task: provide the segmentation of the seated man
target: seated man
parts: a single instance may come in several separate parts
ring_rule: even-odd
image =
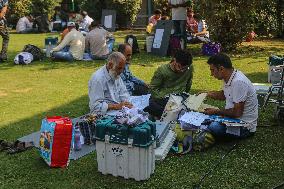
[[[92,58],[92,59],[97,60],[95,59],[100,59],[102,60],[107,59],[108,55],[111,53],[114,40],[115,39],[111,38],[112,34],[100,26],[98,21],[93,21],[91,24],[90,28],[90,32],[86,35],[86,40],[85,38],[86,44],[86,51],[89,52]]]
[[[130,95],[138,95],[136,96],[144,95],[148,94],[148,86],[141,80],[135,77],[131,72],[129,68],[132,55],[132,47],[128,44],[121,44],[120,46],[119,44],[118,51],[120,52],[125,56],[126,60],[126,64],[123,72],[121,75],[121,77],[126,86],[127,89]]]
[[[242,138],[247,137],[252,135],[256,130],[258,115],[258,102],[256,92],[254,87],[249,79],[240,71],[233,68],[230,58],[224,54],[219,54],[209,58],[208,63],[210,67],[211,75],[218,79],[224,81],[223,90],[219,91],[215,91],[209,92],[207,96],[210,98],[218,100],[222,100],[226,102],[225,109],[214,109],[210,108],[205,110],[205,113],[212,115],[219,115],[228,117],[233,118],[237,118],[249,124],[249,127],[240,127],[240,136],[229,134],[226,132],[227,130],[226,126],[223,125],[218,122],[213,122],[208,128],[210,132],[214,135],[216,139],[233,138]]]
[[[82,60],[85,48],[85,39],[83,35],[78,31],[77,32],[76,26],[74,22],[68,22],[67,27],[69,32],[66,35],[60,44],[56,47],[52,49],[51,53],[54,60],[63,60],[67,61]]]
[[[95,72],[91,77],[88,84],[89,90],[88,92],[90,101],[89,104],[90,109],[90,113],[106,114],[107,111],[112,110],[120,110],[124,106],[130,108],[132,107],[132,104],[128,102],[130,96],[120,76],[124,69],[126,60],[123,54],[119,52],[114,52],[109,56],[107,64]]]
[[[193,72],[192,60],[193,58],[190,52],[186,50],[178,50],[170,63],[160,66],[154,74],[150,84],[151,93],[152,95],[150,99],[149,106],[144,109],[144,111],[149,112],[153,116],[155,116],[158,120],[162,114],[168,100],[166,96],[172,93],[176,93],[189,92],[192,84]]]
[[[16,28],[16,32],[19,33],[31,33],[36,31],[36,28],[33,28],[33,23],[34,19],[32,15],[28,15],[26,16],[25,16],[19,19],[19,21],[17,23]]]
[[[90,17],[86,11],[82,11],[81,14],[83,18],[80,23],[80,30],[88,32],[89,31],[89,27],[94,20]]]
[[[197,33],[192,33],[192,35],[187,38],[189,42],[210,42],[209,35],[209,31],[207,29],[207,25],[206,23],[199,14],[196,14],[195,13],[194,18],[198,23]]]

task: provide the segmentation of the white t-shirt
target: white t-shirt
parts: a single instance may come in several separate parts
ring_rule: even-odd
[[[250,80],[240,71],[236,70],[235,69],[227,83],[224,82],[223,90],[226,98],[226,104],[225,109],[230,109],[234,107],[234,103],[236,103],[245,102],[243,114],[239,119],[245,122],[250,124],[249,128],[250,132],[255,132],[256,130],[258,115],[258,103],[256,91]]]
[[[180,7],[176,8],[172,8],[172,20],[187,20],[187,11],[186,7]],[[169,3],[173,5],[176,5],[183,4],[189,0],[168,0]]]
[[[22,17],[22,19],[21,17],[17,23],[16,27],[16,31],[17,33],[27,30],[25,29],[29,29],[32,28],[33,24],[33,23],[29,21],[27,17]]]

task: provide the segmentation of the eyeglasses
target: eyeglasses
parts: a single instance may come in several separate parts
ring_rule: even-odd
[[[180,63],[176,62],[176,59],[172,59],[172,61],[170,61],[175,63],[175,69],[178,71],[183,72],[189,69],[189,65],[182,66]]]

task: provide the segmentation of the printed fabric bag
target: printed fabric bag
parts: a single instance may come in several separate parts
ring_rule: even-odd
[[[185,109],[185,107],[183,103],[184,101],[188,96],[188,94],[183,93],[181,94],[171,94],[169,97],[169,99],[166,105],[163,113],[161,117],[160,122],[162,122],[166,124],[168,124],[172,121],[176,121],[181,110]]]
[[[221,45],[220,43],[210,42],[208,43],[204,43],[202,46],[202,53],[203,55],[212,56],[217,54],[221,52]]]
[[[53,117],[48,117],[42,120],[42,125],[41,125],[39,145],[40,147],[40,155],[50,167],[67,167],[69,163],[69,156],[73,145],[74,137],[74,131],[71,119],[65,117],[55,116]]]

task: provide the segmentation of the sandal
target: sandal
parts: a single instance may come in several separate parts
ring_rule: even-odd
[[[32,148],[33,146],[34,148],[34,143],[32,142],[22,142],[17,140],[12,147],[10,147],[7,151],[8,154],[14,154],[25,151]]]
[[[8,149],[13,146],[13,144],[4,140],[0,140],[0,152]]]

